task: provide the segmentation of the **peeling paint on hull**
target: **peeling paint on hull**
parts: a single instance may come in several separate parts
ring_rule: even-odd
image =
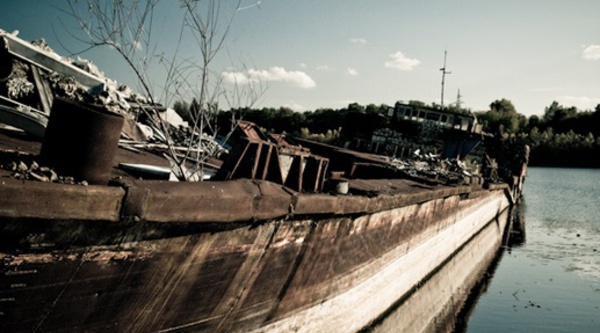
[[[350,332],[362,329],[387,310],[499,214],[509,206],[509,200],[504,190],[482,191],[471,197],[453,195],[369,214],[318,216],[274,220],[224,229],[198,228],[183,224],[172,230],[158,232],[154,223],[143,223],[134,227],[113,224],[104,228],[104,240],[94,243],[93,237],[81,237],[86,241],[78,246],[64,246],[45,235],[30,235],[32,239],[43,238],[42,246],[34,250],[20,251],[17,245],[3,248],[0,281],[0,331],[5,332],[53,331],[58,332],[88,331],[153,332],[317,332]],[[96,232],[96,228],[84,223],[76,229],[81,235]],[[142,237],[131,234],[140,232],[144,228]]]

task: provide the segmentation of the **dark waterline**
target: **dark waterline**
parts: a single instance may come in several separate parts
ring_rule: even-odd
[[[531,168],[528,175],[523,202],[519,208],[526,225],[526,239],[523,245],[506,247],[501,255],[501,259],[486,287],[478,298],[467,318],[466,332],[600,332],[600,217],[598,213],[600,204],[600,170],[582,169]]]

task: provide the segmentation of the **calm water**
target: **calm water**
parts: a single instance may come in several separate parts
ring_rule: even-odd
[[[517,246],[507,247],[487,288],[479,298],[468,320],[466,332],[600,332],[600,170],[572,169],[530,168],[524,195],[524,203],[519,208],[525,224],[525,242]]]

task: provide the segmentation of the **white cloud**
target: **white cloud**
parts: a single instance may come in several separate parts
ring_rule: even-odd
[[[308,89],[316,87],[316,83],[307,73],[300,71],[289,71],[282,67],[275,66],[265,70],[251,69],[243,71],[226,71],[222,73],[224,80],[230,83],[234,83],[243,85],[261,82],[281,82],[304,89]]]
[[[397,69],[403,71],[410,71],[414,69],[418,65],[422,62],[417,59],[411,59],[404,55],[400,50],[395,53],[390,55],[391,60],[385,62],[385,67]]]
[[[331,68],[327,65],[318,65],[317,68],[318,71],[330,71],[333,69]]]
[[[358,71],[354,68],[347,68],[346,71],[346,73],[352,76],[356,76],[358,75]]]
[[[600,97],[574,96],[560,96],[555,99],[562,105],[569,106],[575,106],[579,110],[595,110],[596,105],[600,104]]]
[[[583,59],[590,60],[600,60],[600,45],[590,45],[588,46],[583,46],[585,47],[582,53],[582,55]]]
[[[350,42],[356,44],[363,45],[367,43],[367,40],[363,38],[352,38],[351,37]]]
[[[252,80],[243,73],[242,72],[226,71],[221,73],[224,80],[230,83],[241,84],[239,85],[244,85],[252,83],[256,83],[259,81],[255,80]]]
[[[305,63],[301,63],[300,62],[299,67],[304,69],[307,68],[307,64]]]

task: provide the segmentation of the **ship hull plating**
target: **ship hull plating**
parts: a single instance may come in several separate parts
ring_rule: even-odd
[[[509,205],[506,191],[479,190],[476,195],[453,195],[369,214],[330,215],[266,221],[249,225],[197,224],[117,223],[99,223],[48,222],[36,232],[30,230],[28,251],[19,251],[20,244],[5,245],[1,275],[0,326],[4,332],[54,331],[59,332],[86,331],[175,332],[272,332],[357,331],[369,325],[407,294]],[[21,222],[15,220],[3,223],[5,236]],[[77,241],[62,242],[58,234],[66,234],[76,237]],[[51,229],[60,229],[55,236]]]

